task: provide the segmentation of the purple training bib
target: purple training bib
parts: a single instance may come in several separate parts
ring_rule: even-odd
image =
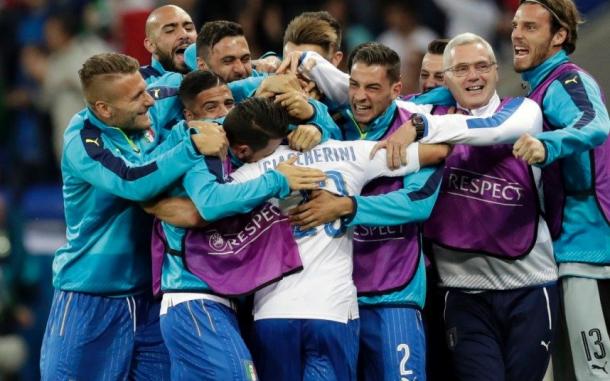
[[[222,296],[236,296],[249,294],[266,285],[303,268],[297,244],[292,234],[292,228],[286,216],[282,214],[278,208],[267,202],[249,213],[232,216],[217,221],[203,228],[187,230],[183,239],[181,252],[173,250],[168,246],[161,222],[156,220],[153,227],[152,249],[153,291],[158,295],[161,291],[161,277],[164,254],[182,256],[186,269],[208,284],[212,291]],[[208,168],[220,178],[231,171],[230,160],[223,162],[216,161],[208,163]]]
[[[375,227],[355,226],[353,241],[354,264],[353,277],[359,295],[384,293],[402,288],[410,282],[414,275],[419,262],[420,253],[419,229],[417,224],[405,224],[396,226],[379,226]],[[403,188],[403,178],[378,178],[367,184],[362,191],[361,195],[376,195],[388,193]],[[397,129],[405,122],[409,120],[411,113],[398,107],[393,122],[384,136],[389,135]]]
[[[566,193],[561,170],[563,158],[543,168],[542,174],[545,202],[545,218],[549,226],[553,239],[557,239],[561,233]],[[592,193],[595,197],[598,205],[607,223],[610,224],[610,140],[606,138],[605,142],[589,151],[591,165]],[[581,86],[576,75],[584,70],[571,62],[567,62],[560,65],[551,72],[540,85],[531,92],[528,97],[543,107],[543,101],[549,86],[556,80],[562,81],[563,87],[574,86]],[[544,130],[549,131],[557,129],[544,118]]]
[[[512,154],[512,145],[503,144],[484,147],[477,147],[466,145],[456,145],[445,162],[445,173],[438,198],[429,220],[424,223],[424,235],[438,245],[461,251],[478,252],[489,255],[510,259],[522,257],[530,252],[536,240],[539,211],[538,195],[530,167],[522,161],[514,158]],[[498,111],[510,100],[505,98],[499,107]]]

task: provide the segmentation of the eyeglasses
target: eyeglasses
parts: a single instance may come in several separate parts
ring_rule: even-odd
[[[470,68],[474,66],[475,73],[482,74],[490,72],[492,68],[497,63],[493,62],[480,61],[472,64],[459,64],[449,68],[445,70],[445,72],[450,71],[457,77],[461,77],[466,76],[470,72]]]

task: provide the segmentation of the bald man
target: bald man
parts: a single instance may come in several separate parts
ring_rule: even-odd
[[[166,5],[155,9],[150,14],[146,23],[146,36],[144,40],[144,46],[152,55],[151,64],[146,66],[141,67],[140,72],[148,84],[153,82],[167,72],[173,72],[186,73],[189,71],[185,63],[184,56],[185,49],[196,40],[197,34],[195,26],[189,14],[180,7],[173,5]]]

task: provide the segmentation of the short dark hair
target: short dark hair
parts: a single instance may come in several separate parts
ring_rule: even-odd
[[[95,102],[94,95],[92,92],[93,84],[98,77],[104,76],[103,80],[107,80],[107,77],[117,76],[123,74],[132,74],[139,71],[140,66],[137,60],[129,56],[123,54],[110,52],[93,55],[86,60],[78,72],[83,91],[87,100],[91,104]]]
[[[225,83],[219,76],[208,70],[196,70],[185,75],[179,88],[178,94],[181,101],[185,108],[190,108],[190,106],[200,92],[225,84]]]
[[[289,124],[296,122],[288,113],[286,109],[269,98],[252,97],[236,105],[228,114],[223,122],[223,126],[230,144],[244,144],[249,146],[253,151],[257,151],[267,146],[270,139],[274,139],[285,138],[289,132]]]
[[[341,24],[327,11],[319,11],[317,12],[305,12],[292,19],[286,28],[284,35],[283,44],[290,42],[297,45],[306,44],[318,45],[328,52],[334,52],[340,49],[342,36]]]
[[[449,41],[448,39],[433,39],[428,45],[427,49],[427,53],[437,55],[443,55],[445,48],[447,45]]]
[[[244,36],[244,32],[242,26],[235,22],[224,20],[206,22],[202,27],[197,37],[196,44],[197,57],[206,58],[213,46],[225,37]]]
[[[555,34],[562,27],[568,32],[565,40],[562,45],[562,48],[569,54],[575,51],[578,34],[578,25],[584,23],[576,6],[572,0],[538,0],[534,1],[528,0],[520,0],[520,5],[525,3],[538,4],[545,8],[549,12],[551,20],[551,34]]]
[[[368,42],[359,45],[353,50],[348,59],[348,69],[351,73],[352,66],[357,62],[361,62],[367,65],[381,65],[386,67],[386,73],[391,83],[394,83],[400,81],[400,58],[394,50],[378,42]]]

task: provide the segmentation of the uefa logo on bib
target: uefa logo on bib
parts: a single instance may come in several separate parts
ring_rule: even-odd
[[[225,248],[227,243],[225,241],[220,233],[216,232],[210,236],[209,241],[209,245],[216,250],[221,250]]]

